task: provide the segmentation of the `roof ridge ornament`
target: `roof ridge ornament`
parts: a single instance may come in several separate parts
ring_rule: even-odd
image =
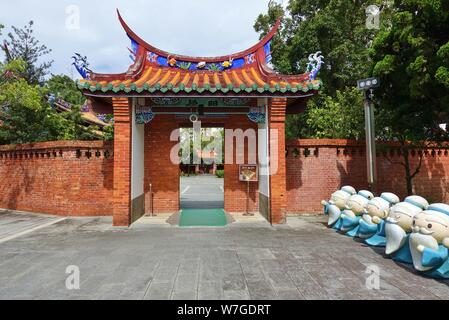
[[[228,69],[232,67],[233,66],[234,58],[232,57],[230,58],[226,61],[225,60],[222,64],[223,68]]]
[[[90,80],[90,75],[92,72],[89,68],[89,63],[87,60],[87,56],[83,56],[79,53],[75,53],[75,55],[71,57],[74,61],[72,64],[76,69],[83,79]]]
[[[310,54],[308,58],[309,62],[307,66],[307,72],[310,73],[310,79],[311,81],[316,80],[317,76],[321,69],[321,67],[324,63],[324,56],[320,54],[323,52],[319,51],[314,54]]]

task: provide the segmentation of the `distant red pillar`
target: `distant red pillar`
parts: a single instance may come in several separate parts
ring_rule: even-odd
[[[132,140],[132,129],[131,125],[132,117],[131,115],[132,109],[128,98],[112,98],[114,118],[114,165],[113,184],[114,188],[113,193],[113,222],[114,226],[129,226],[131,222],[131,162]]]
[[[282,224],[286,222],[287,195],[286,184],[286,161],[285,148],[286,150],[285,137],[286,105],[287,101],[286,98],[272,98],[270,104],[269,120],[270,138],[270,157],[272,161],[275,159],[273,152],[277,152],[277,164],[272,165],[272,169],[277,166],[277,170],[273,172],[270,178],[270,208],[271,224]],[[277,144],[278,148],[274,148]]]

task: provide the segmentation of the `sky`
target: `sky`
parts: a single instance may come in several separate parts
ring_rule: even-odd
[[[52,74],[65,74],[77,78],[78,74],[71,65],[73,53],[78,52],[87,57],[93,71],[101,73],[117,73],[126,71],[131,63],[128,50],[130,43],[117,18],[116,9],[119,9],[124,19],[137,35],[160,49],[179,54],[207,57],[225,55],[244,50],[256,43],[259,38],[253,27],[258,14],[267,12],[268,0],[146,0],[57,0],[45,0],[41,1],[29,0],[9,0],[1,3],[0,21],[6,28],[3,32],[3,36],[10,31],[11,25],[22,27],[30,20],[34,21],[35,37],[53,50],[49,57],[55,61],[51,70]]]

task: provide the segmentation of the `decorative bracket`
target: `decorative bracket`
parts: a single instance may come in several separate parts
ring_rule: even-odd
[[[155,115],[151,108],[152,107],[136,107],[136,124],[147,124],[151,122],[154,119]]]
[[[266,123],[266,119],[265,106],[260,106],[262,107],[251,108],[249,114],[248,112],[248,116],[249,120],[255,123],[262,124]]]

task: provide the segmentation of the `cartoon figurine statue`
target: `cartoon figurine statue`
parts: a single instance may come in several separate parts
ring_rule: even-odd
[[[370,191],[362,190],[356,195],[354,195],[348,198],[345,205],[345,209],[342,213],[338,222],[338,226],[336,226],[339,230],[345,233],[357,227],[361,218],[365,211],[365,207],[370,200],[374,198],[374,195]]]
[[[351,196],[357,193],[353,187],[349,186],[344,186],[339,190],[333,193],[330,200],[328,202],[323,199],[322,204],[324,207],[324,214],[329,215],[328,223],[329,227],[336,223],[340,216],[343,209],[345,209],[346,200]]]
[[[412,230],[413,219],[415,215],[427,209],[429,205],[427,201],[423,198],[418,196],[410,196],[405,199],[405,201],[397,204],[391,208],[385,224],[386,244],[386,249],[385,253],[391,257],[395,261],[408,264],[412,264],[413,263],[409,245],[409,237]]]
[[[448,258],[449,254],[449,205],[443,204],[433,204],[426,210],[415,215],[413,222],[413,233],[410,235],[409,242],[413,263],[416,270],[423,273],[428,276],[443,279],[449,279],[449,262]]]
[[[351,231],[347,233],[347,235],[356,237],[364,239],[370,239],[370,241],[373,236],[373,243],[377,240],[383,241],[376,238],[382,237],[385,242],[384,232],[384,228],[385,220],[389,213],[390,207],[400,202],[399,197],[392,193],[382,193],[380,197],[375,197],[369,201],[365,208],[365,213],[360,220],[359,225]]]

